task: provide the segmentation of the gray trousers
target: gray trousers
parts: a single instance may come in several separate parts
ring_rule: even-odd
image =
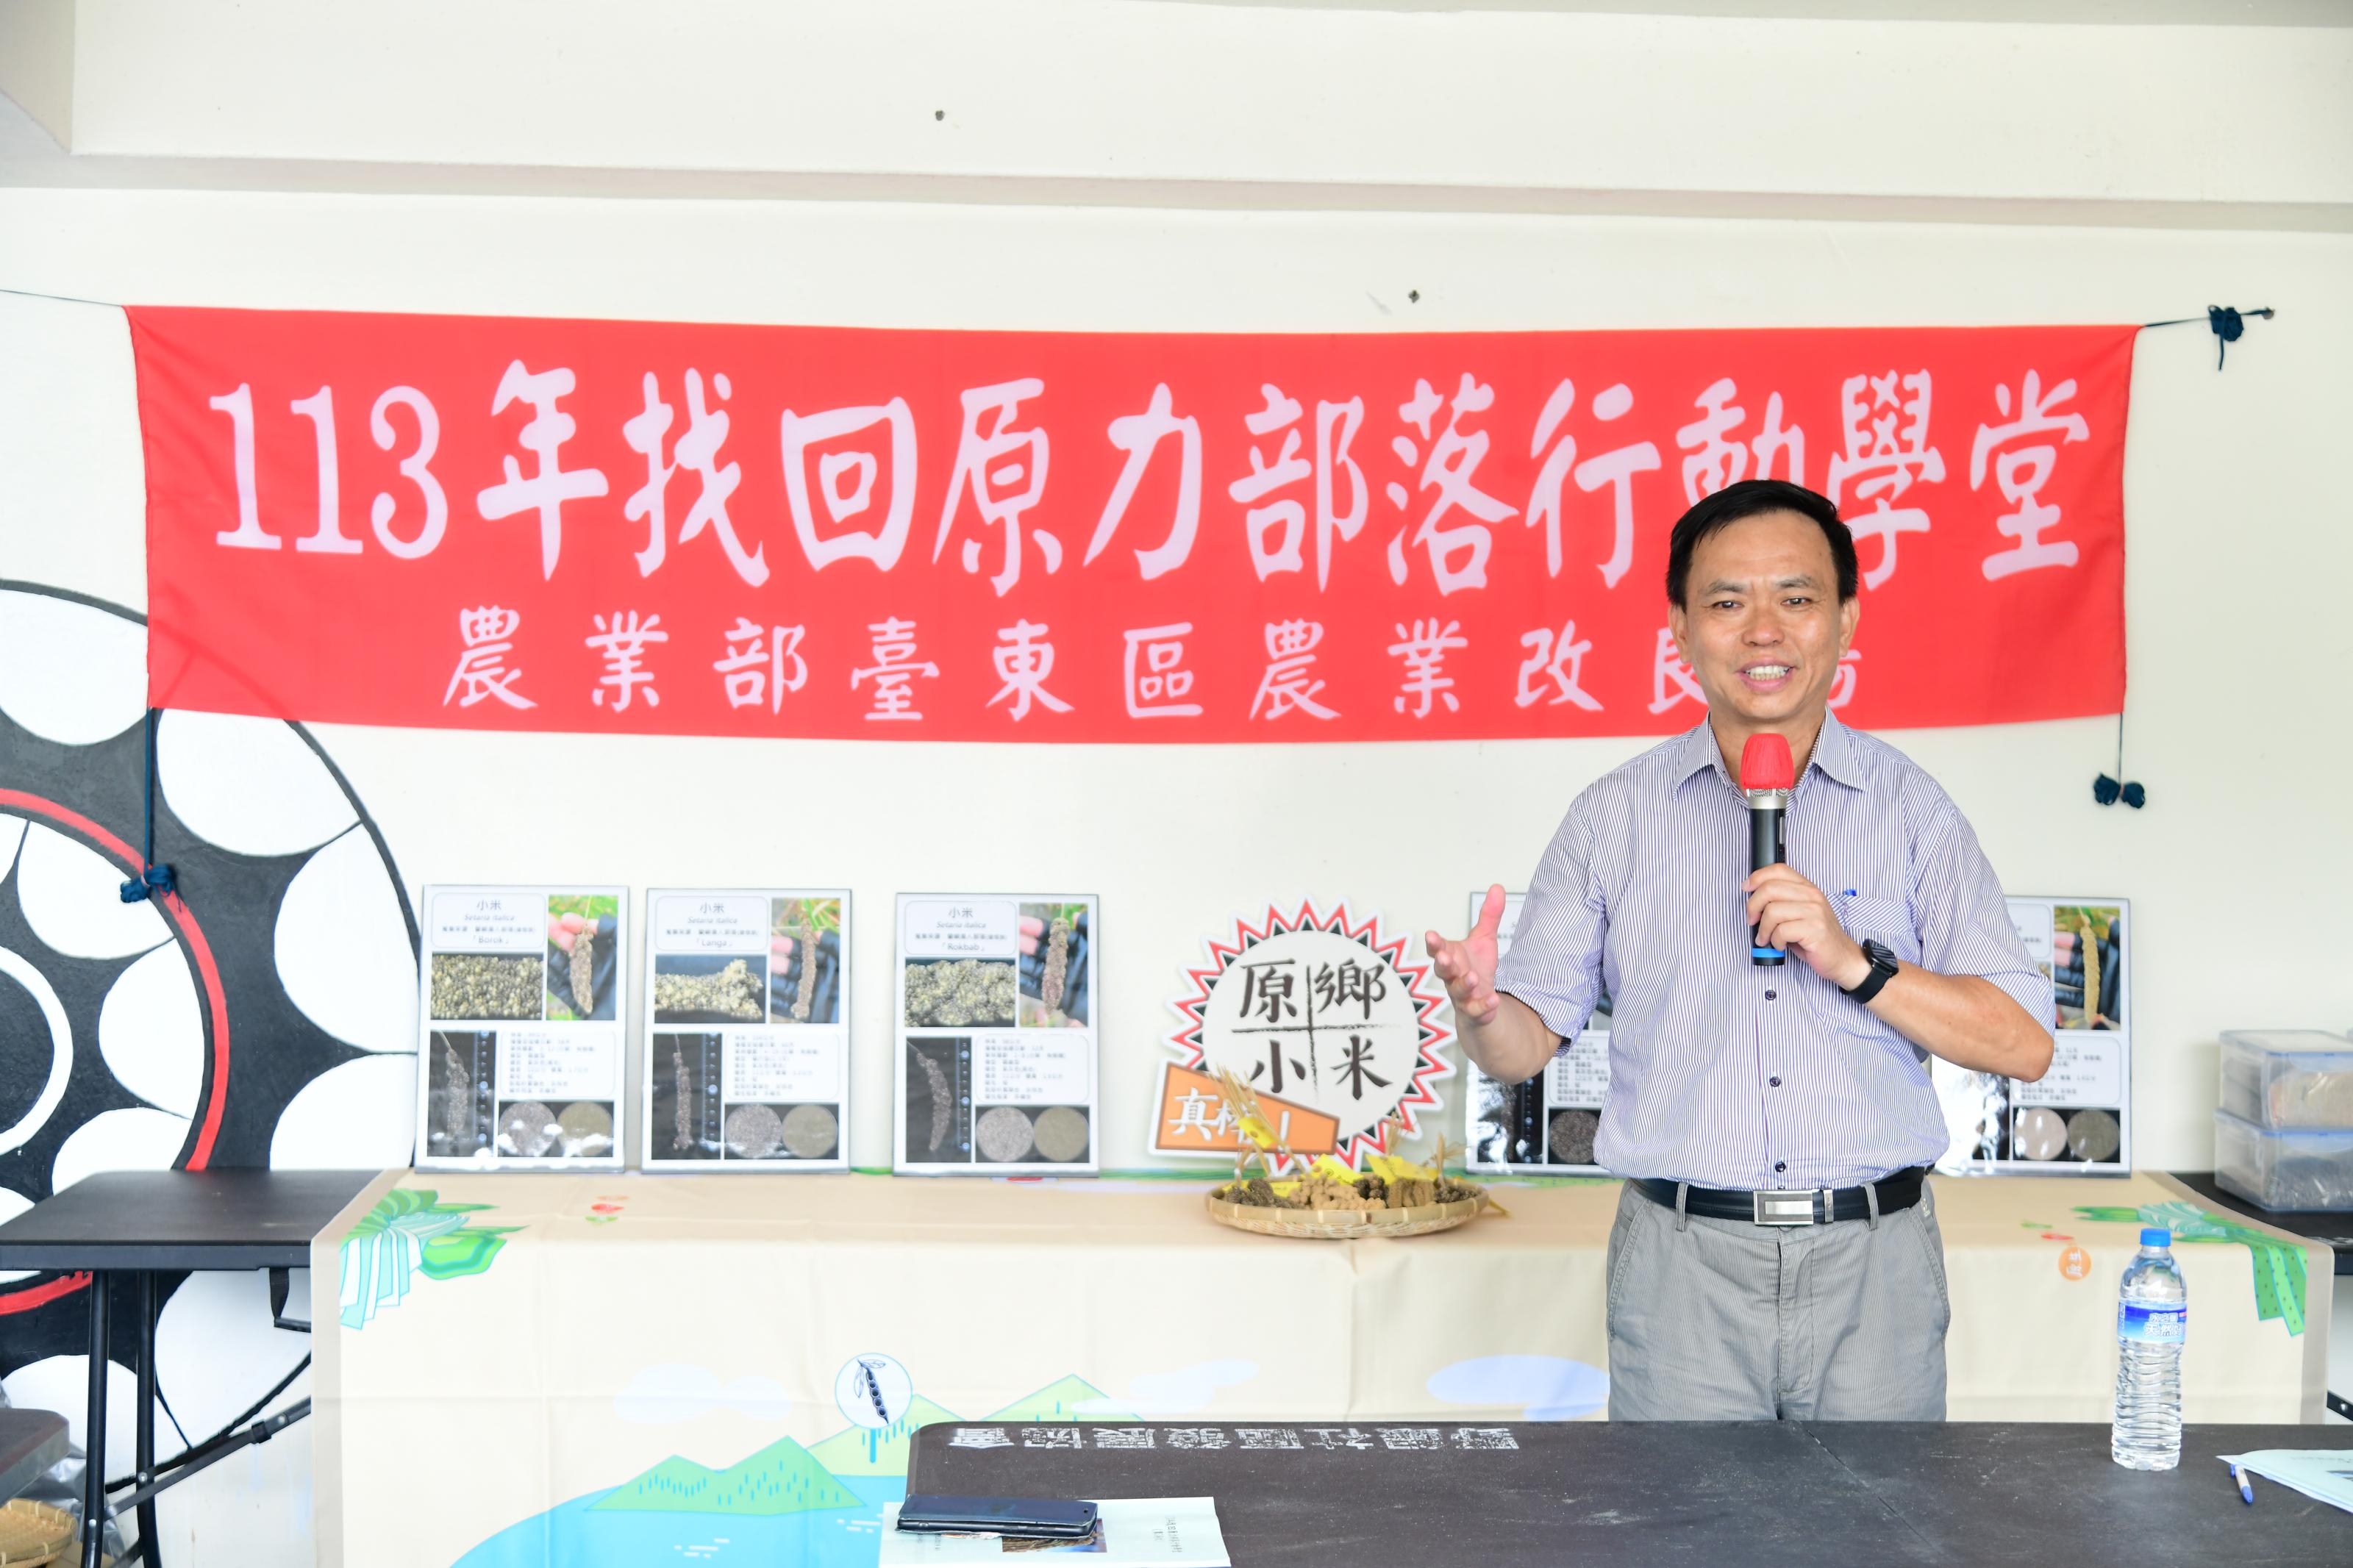
[[[1784,1228],[1689,1215],[1656,1204],[1629,1184],[1622,1192],[1608,1254],[1609,1415],[1612,1420],[1943,1420],[1946,1404],[1945,1336],[1951,1319],[1941,1239],[1927,1192],[1912,1207],[1874,1219]]]

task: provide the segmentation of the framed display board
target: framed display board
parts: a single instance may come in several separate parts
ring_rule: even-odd
[[[1099,899],[1076,894],[900,894],[896,912],[893,1171],[940,1175],[1094,1172],[1099,1167],[1097,1041],[1102,1003]]]
[[[640,1163],[647,1171],[837,1171],[848,1169],[849,894],[840,889],[656,889],[648,895]]]
[[[621,1166],[626,1122],[624,1035],[628,895],[620,886],[566,885],[427,886],[423,891],[425,961],[421,966],[417,1163],[419,1168],[613,1169]]]
[[[1593,1162],[1593,1148],[1609,1081],[1609,1001],[1605,994],[1576,1039],[1562,1046],[1538,1076],[1522,1084],[1504,1084],[1489,1077],[1465,1056],[1467,1168],[1476,1173],[1540,1172],[1554,1174],[1608,1174]],[[1509,949],[1525,895],[1508,893],[1498,933],[1499,956]],[[1483,889],[1469,895],[1469,920],[1475,926],[1485,895]]]
[[[1932,1061],[1932,1074],[1952,1141],[1937,1168],[1955,1173],[2019,1172],[2038,1174],[2120,1174],[2131,1170],[2130,1109],[2131,1023],[2128,900],[2121,899],[2015,897],[2007,900],[2013,923],[2030,953],[2053,983],[2054,1057],[2051,1069],[2034,1084]]]

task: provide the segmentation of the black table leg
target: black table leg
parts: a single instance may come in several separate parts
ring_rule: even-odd
[[[144,1270],[140,1274],[139,1402],[136,1423],[136,1486],[143,1488],[153,1479],[154,1452],[154,1413],[156,1403],[156,1276]],[[160,1568],[155,1501],[151,1498],[137,1504],[136,1513],[140,1535],[138,1552],[147,1568]]]
[[[96,1269],[90,1274],[90,1359],[84,1437],[86,1456],[81,1562],[84,1568],[101,1568],[105,1516],[105,1481],[107,1360],[109,1352],[108,1275]]]

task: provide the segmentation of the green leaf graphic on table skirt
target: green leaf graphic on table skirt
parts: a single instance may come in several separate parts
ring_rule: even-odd
[[[2116,1205],[2077,1206],[2074,1211],[2083,1221],[2169,1227],[2177,1243],[2221,1242],[2245,1245],[2250,1252],[2258,1321],[2281,1320],[2291,1336],[2304,1332],[2306,1287],[2306,1260],[2303,1247],[2281,1242],[2264,1232],[2179,1199],[2133,1207]]]
[[[396,1188],[385,1194],[343,1240],[339,1253],[339,1318],[343,1326],[357,1331],[382,1310],[400,1303],[409,1291],[414,1274],[440,1280],[484,1272],[514,1227],[470,1225],[469,1215],[491,1207],[481,1204],[439,1203],[435,1189]]]
[[[422,1246],[418,1269],[429,1279],[445,1279],[483,1272],[503,1244],[502,1237],[520,1227],[467,1228],[428,1239]]]

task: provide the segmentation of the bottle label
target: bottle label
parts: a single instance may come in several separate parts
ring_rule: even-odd
[[[2119,1303],[2116,1332],[2120,1340],[2165,1344],[2180,1344],[2186,1341],[2187,1310],[2183,1305],[2151,1305]]]

